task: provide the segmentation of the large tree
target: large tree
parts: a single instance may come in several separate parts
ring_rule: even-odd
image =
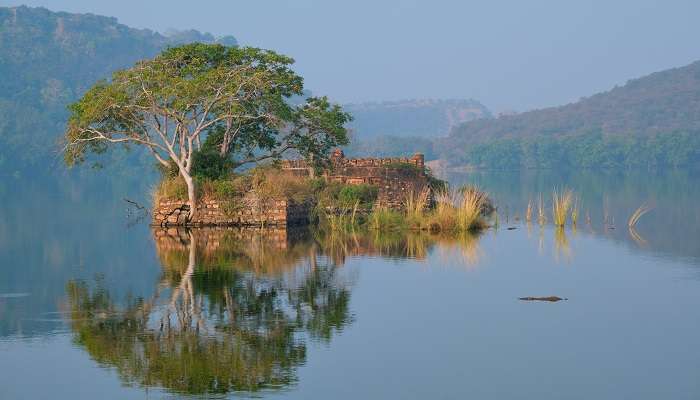
[[[291,151],[310,160],[320,160],[332,147],[348,143],[345,125],[351,118],[337,105],[333,105],[325,98],[312,97],[299,101],[304,94],[303,79],[291,69],[292,59],[271,51],[252,48],[227,47],[223,45],[194,43],[168,49],[153,59],[139,62],[131,68],[115,72],[111,80],[98,82],[70,107],[71,114],[66,131],[65,159],[69,166],[82,162],[91,154],[103,153],[115,144],[139,146],[148,150],[159,163],[166,167],[176,166],[179,174],[187,185],[191,220],[196,210],[196,190],[193,175],[193,160],[203,141],[210,135],[216,135],[220,156],[231,160],[234,167],[267,159],[278,159]]]

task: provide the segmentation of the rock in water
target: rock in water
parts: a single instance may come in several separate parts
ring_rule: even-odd
[[[562,298],[555,296],[550,296],[546,297],[523,297],[519,298],[519,300],[526,301],[539,301],[556,302],[564,300],[569,300],[566,298]]]

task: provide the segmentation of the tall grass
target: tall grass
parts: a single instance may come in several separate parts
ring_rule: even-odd
[[[461,191],[461,200],[459,203],[457,210],[457,226],[464,231],[470,231],[482,228],[484,228],[486,224],[482,218],[482,211],[487,200],[486,193],[471,187]]]
[[[460,188],[458,191],[446,190],[438,193],[435,197],[435,208],[429,217],[429,223],[431,230],[442,231],[472,231],[484,228],[487,226],[484,215],[487,211],[492,210],[487,194],[475,187],[470,186]]]
[[[435,208],[430,219],[430,225],[432,230],[449,231],[454,230],[456,226],[456,213],[457,196],[456,192],[449,190],[445,190],[436,194],[435,199]]]
[[[404,203],[406,216],[413,222],[420,223],[422,220],[427,207],[430,193],[430,189],[426,187],[419,192],[410,191],[406,198]]]
[[[553,201],[552,206],[553,222],[555,226],[561,227],[565,226],[573,200],[573,193],[570,189],[566,189],[560,193],[556,190],[553,193]]]
[[[374,209],[368,218],[369,228],[378,231],[388,231],[401,229],[405,227],[405,218],[398,212],[382,206],[379,206]]]

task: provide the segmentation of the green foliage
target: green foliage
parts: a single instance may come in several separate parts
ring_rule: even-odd
[[[388,231],[401,230],[407,227],[405,215],[397,211],[382,207],[378,207],[372,211],[368,218],[368,225],[370,229],[382,232]]]
[[[523,168],[642,168],[682,167],[700,164],[700,109],[698,100],[700,91],[700,61],[687,66],[659,72],[629,82],[625,85],[564,106],[533,111],[515,115],[469,122],[456,128],[436,146],[440,156],[454,165],[468,165],[479,168],[516,169]]]
[[[226,179],[238,166],[267,159],[280,160],[286,152],[292,151],[315,164],[321,164],[332,147],[347,143],[345,124],[351,117],[337,105],[331,104],[326,97],[310,97],[303,103],[292,103],[289,99],[303,94],[303,79],[291,70],[292,59],[268,50],[232,47],[215,44],[194,43],[167,49],[153,59],[141,61],[131,68],[115,72],[110,82],[99,82],[89,89],[81,99],[70,106],[71,115],[66,129],[64,158],[68,165],[81,164],[90,154],[101,154],[114,145],[140,146],[149,151],[162,165],[165,178],[172,178],[172,164],[177,165],[179,174],[189,183],[192,176],[195,183]],[[254,179],[253,190],[263,198],[305,198],[303,185],[284,180],[280,173],[264,176],[269,185]],[[196,202],[195,190],[190,189],[190,204]]]
[[[373,185],[359,184],[361,185],[347,185],[342,187],[337,193],[337,199],[339,204],[344,207],[352,207],[355,203],[365,207],[370,206],[375,202],[378,194],[378,188]]]
[[[366,210],[371,209],[378,195],[378,188],[375,186],[362,184],[360,185],[349,185],[338,183],[327,183],[323,184],[316,184],[317,207],[322,213],[329,209],[334,213],[344,210],[348,211],[356,207]]]
[[[131,65],[136,61],[152,57],[167,46],[192,41],[211,43],[219,40],[208,34],[191,31],[184,35],[165,36],[148,30],[134,29],[117,23],[116,19],[88,14],[74,14],[51,12],[45,8],[13,7],[0,7],[0,76],[12,79],[0,79],[0,158],[4,163],[2,168],[32,172],[55,169],[56,153],[60,150],[59,139],[68,117],[67,105],[76,100],[90,85],[109,76],[114,71]],[[142,175],[147,160],[131,154],[123,164]],[[228,37],[221,40],[230,45],[235,45],[235,39]]]

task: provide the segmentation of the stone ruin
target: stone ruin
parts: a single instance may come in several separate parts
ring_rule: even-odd
[[[163,200],[154,208],[152,225],[161,227],[190,225],[195,226],[259,226],[282,227],[307,224],[310,211],[314,205],[309,203],[296,203],[290,199],[261,200],[253,193],[247,193],[240,201],[240,206],[233,210],[227,210],[224,204],[212,199],[201,199],[197,207],[196,219],[186,224],[186,219],[189,214],[189,206],[182,200]],[[375,206],[398,210],[404,207],[407,197],[421,192],[429,187],[429,178],[425,168],[424,155],[417,153],[409,158],[346,158],[341,150],[337,149],[331,155],[329,165],[321,174],[326,181],[353,185],[366,184],[378,187],[378,196]],[[313,168],[303,160],[282,160],[282,172],[296,176],[307,177],[313,176]],[[432,193],[427,201],[432,202]]]
[[[407,197],[412,193],[416,194],[426,189],[429,184],[429,178],[426,172],[424,157],[420,152],[409,158],[346,158],[341,149],[336,149],[331,155],[329,168],[323,171],[322,176],[329,182],[335,182],[352,185],[364,184],[378,186],[378,193],[377,206],[398,210],[403,208]],[[283,160],[282,165],[282,171],[299,176],[310,176],[312,170],[304,160]]]

